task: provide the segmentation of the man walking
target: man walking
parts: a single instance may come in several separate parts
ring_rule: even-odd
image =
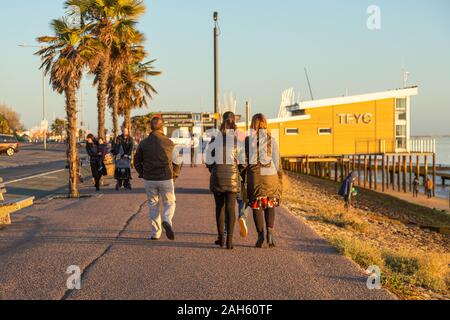
[[[145,188],[148,199],[149,213],[152,223],[151,240],[159,240],[164,229],[168,239],[175,240],[172,221],[176,207],[176,200],[174,184],[174,180],[178,177],[181,166],[173,162],[174,156],[174,143],[164,135],[164,123],[161,118],[156,117],[151,120],[151,128],[152,132],[149,137],[142,141],[138,148],[134,160],[135,166],[140,178],[145,179]],[[162,225],[161,223],[160,204],[162,202],[163,211]]]

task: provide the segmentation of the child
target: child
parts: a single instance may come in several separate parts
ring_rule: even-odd
[[[339,191],[339,195],[343,197],[345,201],[345,208],[350,210],[352,197],[356,195],[356,189],[354,188],[354,184],[356,180],[356,174],[355,172],[351,172],[348,177],[344,180],[341,186]]]

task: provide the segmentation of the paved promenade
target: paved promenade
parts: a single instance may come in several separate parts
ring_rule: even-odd
[[[174,225],[177,238],[173,243],[164,237],[158,242],[149,241],[150,223],[147,216],[146,200],[142,182],[134,179],[134,191],[114,192],[112,180],[108,187],[95,197],[77,200],[55,200],[38,204],[13,216],[13,225],[0,231],[0,299],[245,299],[392,299],[391,295],[384,291],[371,291],[366,288],[366,276],[353,263],[341,256],[299,220],[282,209],[277,216],[278,248],[260,250],[253,248],[256,239],[253,221],[249,220],[250,234],[249,239],[241,240],[236,229],[235,250],[228,251],[212,245],[216,237],[213,196],[208,192],[209,172],[203,168],[183,168],[182,177],[177,181],[178,205]],[[66,269],[72,265],[80,266],[82,273],[82,286],[80,291],[68,291]]]

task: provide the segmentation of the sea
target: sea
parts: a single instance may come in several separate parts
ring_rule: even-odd
[[[438,166],[437,173],[450,173],[450,136],[442,136],[433,138],[436,140],[436,162]],[[446,181],[447,186],[442,186],[441,180],[438,175],[436,183],[436,196],[443,198],[450,198],[450,181]]]

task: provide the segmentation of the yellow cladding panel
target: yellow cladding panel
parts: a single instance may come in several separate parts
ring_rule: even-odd
[[[395,98],[388,99],[341,105],[307,109],[305,114],[310,116],[310,120],[296,120],[273,123],[269,125],[272,130],[278,130],[281,154],[282,157],[309,155],[338,155],[364,153],[395,152]],[[331,134],[319,134],[319,129],[331,129]],[[291,134],[298,128],[298,134]],[[289,135],[287,131],[292,131]]]

